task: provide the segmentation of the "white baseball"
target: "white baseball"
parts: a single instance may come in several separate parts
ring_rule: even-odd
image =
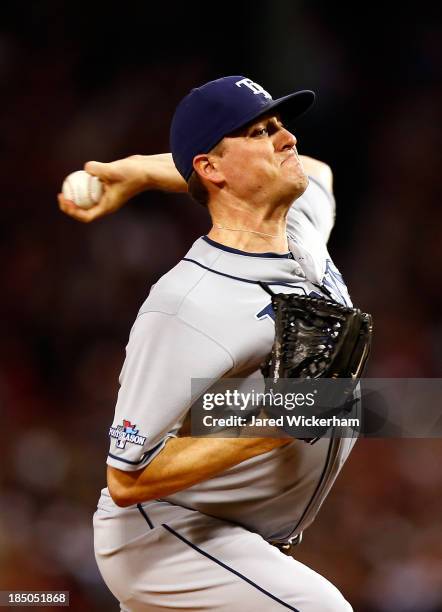
[[[74,202],[79,207],[85,209],[89,209],[98,203],[103,193],[103,185],[99,178],[91,175],[84,171],[80,170],[69,174],[64,181],[62,187],[62,193],[65,198]]]

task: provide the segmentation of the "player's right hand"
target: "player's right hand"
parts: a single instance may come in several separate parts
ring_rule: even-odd
[[[131,198],[142,191],[149,188],[146,173],[145,157],[141,155],[135,155],[127,158],[108,163],[90,161],[85,164],[84,170],[90,174],[96,176],[103,182],[104,190],[102,197],[96,205],[87,210],[80,208],[71,201],[66,199],[61,193],[57,196],[60,210],[78,221],[87,223],[118,210]]]

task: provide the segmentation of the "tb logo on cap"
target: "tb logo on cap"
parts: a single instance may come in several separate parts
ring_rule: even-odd
[[[239,87],[243,85],[250,89],[255,95],[260,94],[264,95],[264,97],[268,99],[272,99],[272,96],[258,84],[247,78],[245,78],[238,81],[234,84]]]

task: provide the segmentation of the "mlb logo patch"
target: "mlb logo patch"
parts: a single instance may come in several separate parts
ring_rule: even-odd
[[[116,439],[116,447],[124,449],[127,443],[136,444],[142,446],[146,443],[146,437],[139,434],[139,429],[137,429],[135,424],[132,424],[130,420],[123,419],[123,424],[116,427],[111,427],[109,431],[109,437]]]

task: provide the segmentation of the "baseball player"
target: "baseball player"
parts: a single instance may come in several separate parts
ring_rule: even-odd
[[[271,349],[274,335],[274,320],[269,297],[258,283],[263,280],[273,291],[330,297],[346,306],[352,304],[343,280],[325,246],[335,219],[331,172],[324,163],[298,156],[295,137],[285,126],[312,106],[314,94],[304,90],[276,100],[258,84],[243,76],[229,76],[210,82],[190,92],[178,105],[171,126],[171,156],[134,157],[109,164],[89,163],[85,169],[100,176],[108,185],[99,206],[84,212],[60,197],[60,208],[79,220],[88,221],[118,208],[131,196],[146,188],[187,191],[208,207],[213,224],[209,233],[196,241],[182,260],[153,286],[130,332],[110,438],[107,479],[94,518],[96,559],[103,578],[125,611],[185,610],[250,611],[348,612],[353,608],[330,582],[289,555],[305,530],[312,522],[355,443],[353,438],[322,438],[313,445],[291,438],[200,438],[180,436],[193,404],[205,389],[191,384],[192,379],[262,381],[259,366]]]

